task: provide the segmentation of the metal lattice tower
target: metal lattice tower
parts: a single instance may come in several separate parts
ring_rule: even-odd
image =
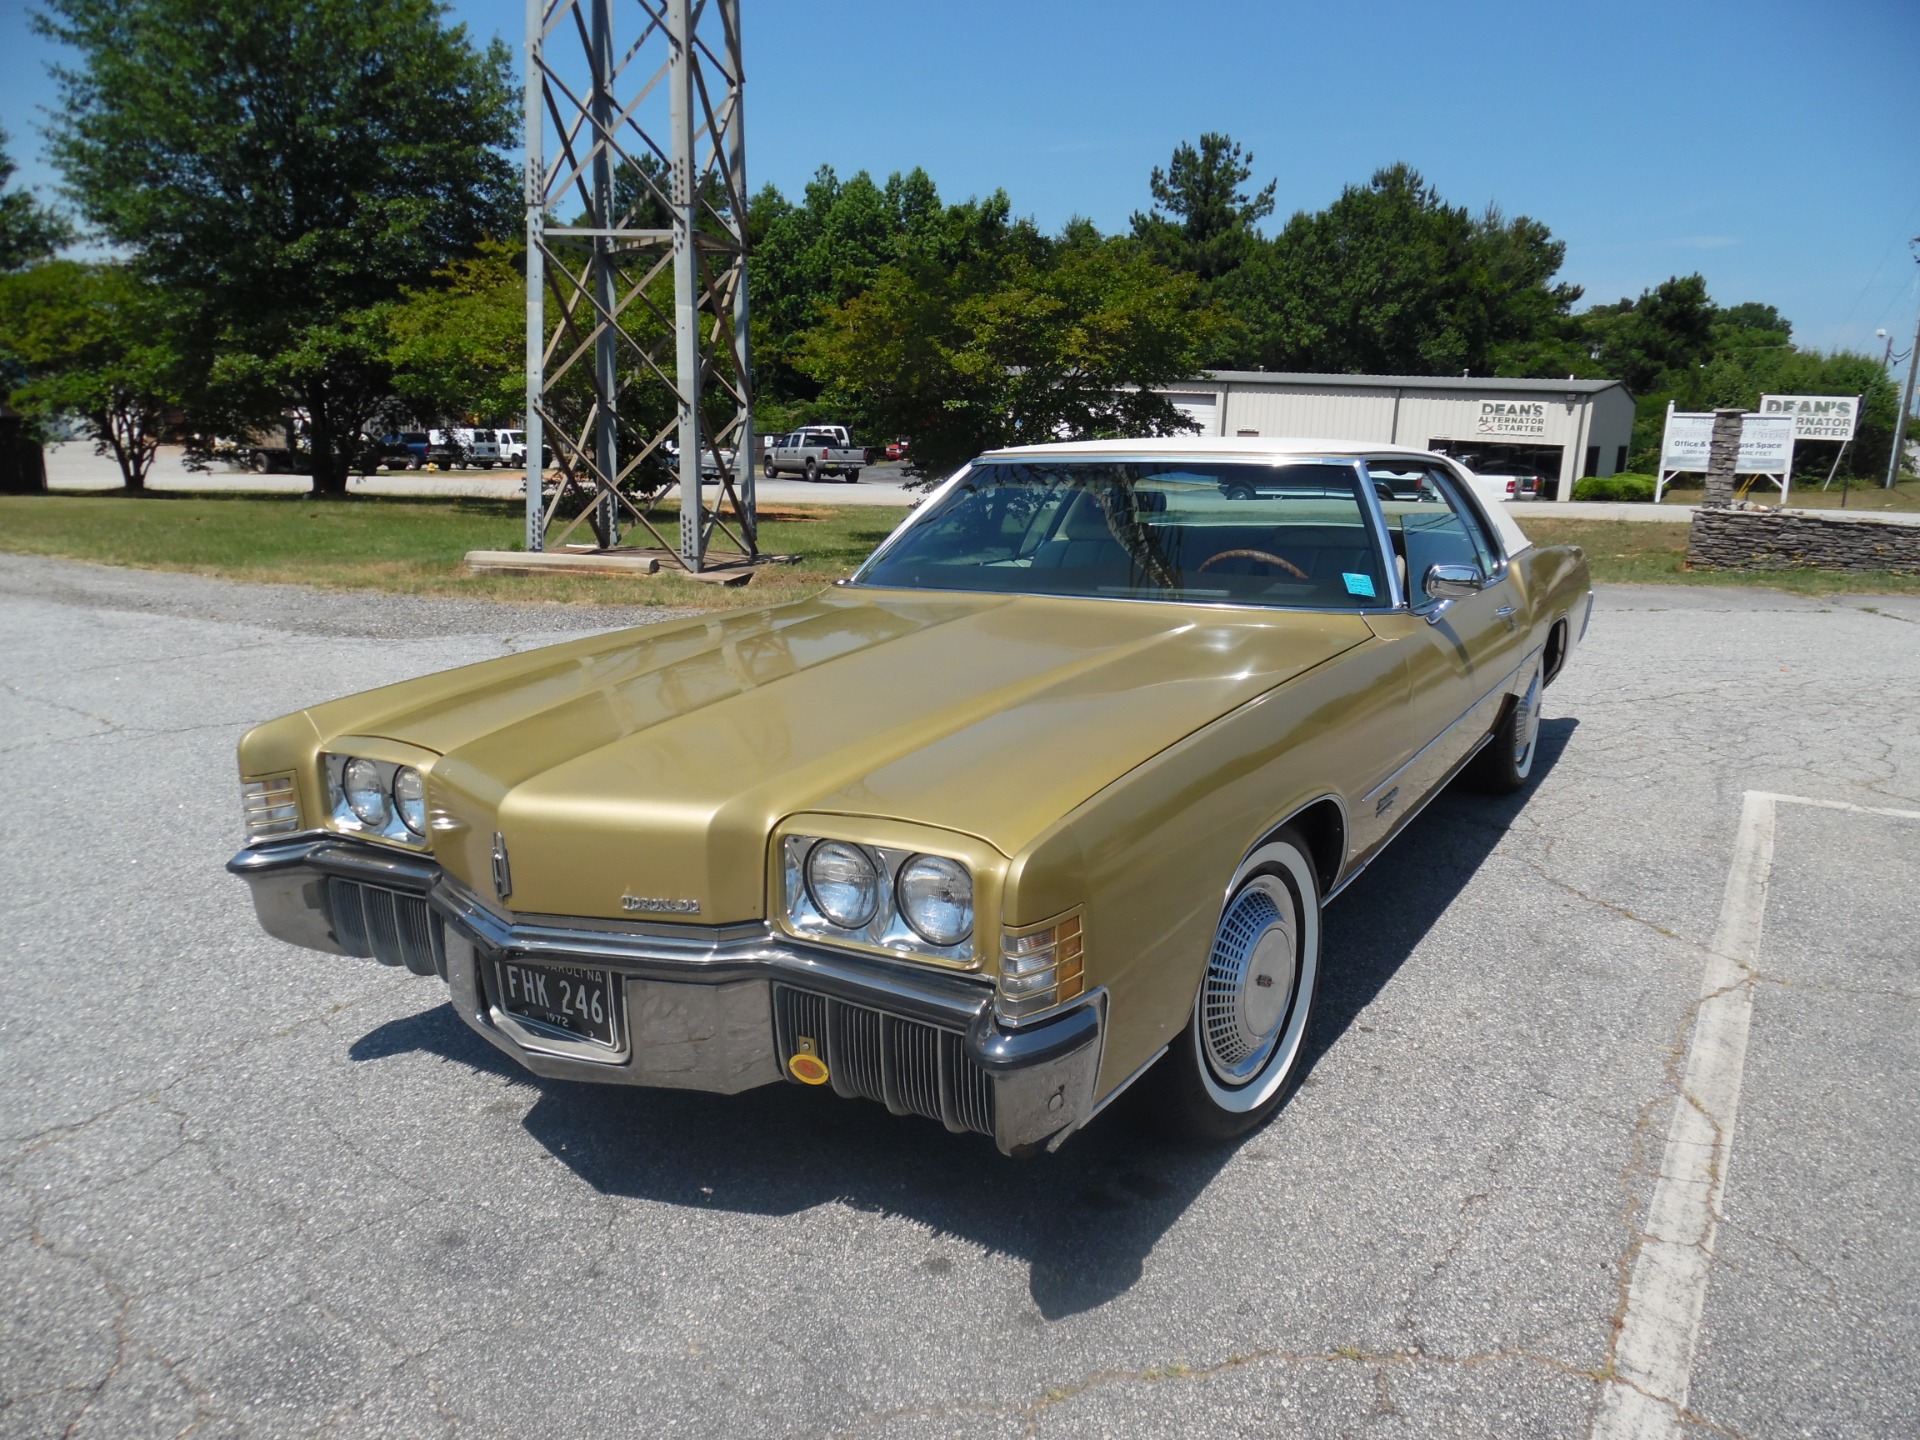
[[[562,544],[585,523],[604,550],[635,526],[697,574],[711,551],[757,556],[746,271],[746,212],[739,0],[527,0],[526,138],[527,280],[526,548]],[[676,485],[679,492],[679,534],[670,542],[646,516],[646,502]],[[715,503],[703,504],[700,476],[704,458]],[[545,158],[546,122],[551,122],[555,154]],[[541,466],[543,440],[552,466]]]

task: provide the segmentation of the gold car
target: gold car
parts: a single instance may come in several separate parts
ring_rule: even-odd
[[[249,842],[228,868],[249,882],[261,924],[282,940],[441,976],[463,1021],[540,1076],[727,1092],[778,1082],[817,1086],[990,1136],[1009,1155],[1054,1147],[1145,1074],[1165,1117],[1197,1136],[1227,1137],[1271,1115],[1296,1077],[1321,968],[1320,911],[1445,784],[1464,770],[1497,791],[1524,785],[1533,761],[1542,695],[1583,633],[1592,603],[1581,551],[1535,547],[1442,456],[1390,447],[1180,438],[1035,446],[987,453],[944,483],[848,581],[804,602],[677,620],[490,661],[318,706],[257,727],[238,748]]]

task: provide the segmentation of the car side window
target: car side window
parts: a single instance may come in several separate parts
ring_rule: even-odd
[[[1396,460],[1368,464],[1385,518],[1410,605],[1417,611],[1431,604],[1425,592],[1425,576],[1434,565],[1471,565],[1485,577],[1494,574],[1497,554],[1480,520],[1463,499],[1458,482],[1442,467]]]
[[[1483,576],[1492,577],[1499,568],[1501,552],[1484,519],[1465,496],[1463,484],[1444,467],[1436,466],[1430,470],[1430,482],[1447,500],[1474,547],[1475,557]]]

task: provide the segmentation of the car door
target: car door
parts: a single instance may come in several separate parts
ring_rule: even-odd
[[[1363,808],[1375,810],[1390,830],[1394,816],[1410,813],[1458,768],[1495,724],[1530,637],[1523,574],[1506,559],[1490,526],[1465,493],[1465,485],[1442,464],[1392,457],[1368,464],[1379,497],[1407,599],[1406,607],[1376,618],[1375,629],[1400,648],[1406,684],[1406,725],[1393,769],[1363,799]],[[1426,592],[1427,575],[1437,565],[1471,567],[1482,583],[1478,590],[1451,597],[1435,597]]]

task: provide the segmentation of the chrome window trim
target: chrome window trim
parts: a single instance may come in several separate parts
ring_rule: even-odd
[[[1440,470],[1451,494],[1450,506],[1458,512],[1464,504],[1466,524],[1476,528],[1487,553],[1496,558],[1493,569],[1486,574],[1481,593],[1489,591],[1504,583],[1511,571],[1511,557],[1507,555],[1497,530],[1479,507],[1479,500],[1471,488],[1444,457],[1403,457],[1409,463],[1420,463]],[[1399,607],[1414,615],[1428,614],[1447,603],[1424,595],[1411,572],[1407,575],[1404,590],[1399,583],[1399,565],[1392,563],[1391,531],[1377,493],[1372,488],[1368,461],[1359,462],[1368,475],[1367,496],[1370,508],[1376,514],[1380,528],[1378,541],[1386,546],[1390,582],[1403,596]]]
[[[1392,603],[1387,610],[1412,609],[1407,587],[1401,583],[1400,570],[1391,541],[1391,532],[1366,459],[1361,457],[1355,462],[1360,475],[1363,507],[1367,512],[1374,535],[1374,543],[1382,558]]]

